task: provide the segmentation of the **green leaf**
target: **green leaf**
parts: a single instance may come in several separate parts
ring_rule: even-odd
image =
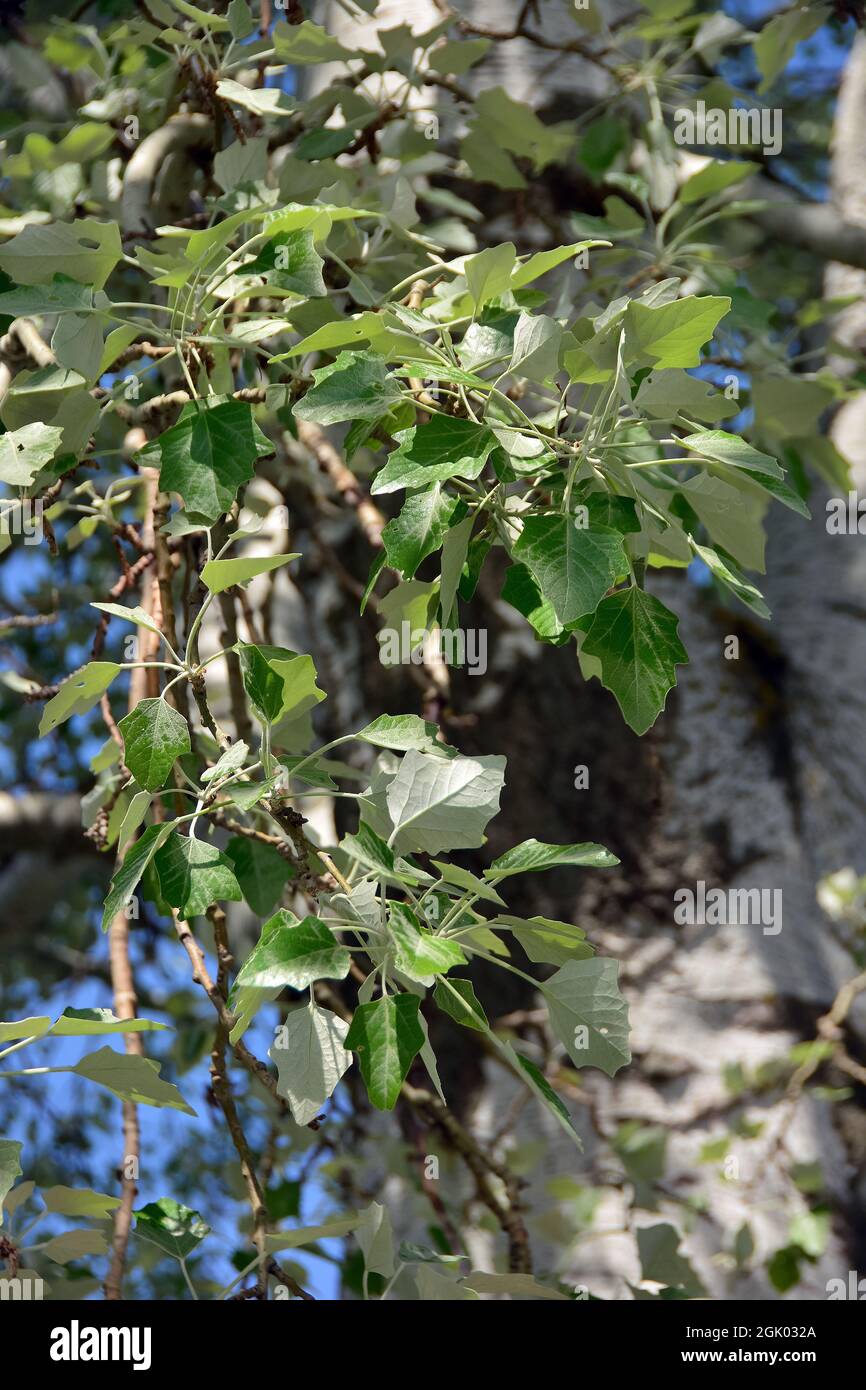
[[[235,782],[226,788],[226,794],[234,805],[244,812],[250,810],[264,798],[270,795],[281,786],[282,776],[278,773],[261,781]]]
[[[172,7],[202,28],[216,32],[224,32],[230,29],[230,24],[226,17],[220,14],[212,14],[194,5],[188,0],[168,0]]]
[[[596,247],[605,247],[611,243],[603,241],[586,240],[533,254],[525,261],[517,265],[510,278],[510,289],[516,290],[525,286],[540,277],[566,260],[576,256],[582,251]]]
[[[66,1008],[48,1032],[52,1036],[88,1036],[161,1030],[166,1030],[167,1025],[143,1018],[120,1019],[115,1017],[111,1010],[102,1008],[88,1008],[82,1009]]]
[[[399,770],[386,789],[386,804],[395,833],[393,843],[398,853],[415,850],[433,853],[456,848],[475,848],[484,843],[484,828],[499,809],[499,797],[504,781],[505,757],[486,756],[475,759],[459,757],[443,759],[412,750],[404,756]]]
[[[260,719],[267,724],[274,724],[289,717],[296,718],[307,712],[327,697],[316,685],[316,669],[311,657],[295,653],[288,649],[239,643],[234,649],[238,653],[245,688]]]
[[[711,159],[685,181],[678,193],[678,201],[686,206],[716,194],[741,181],[760,168],[759,164],[751,161]]]
[[[726,589],[733,594],[748,608],[762,619],[769,620],[771,614],[760,592],[742,573],[731,558],[712,548],[692,542],[695,553],[707,566],[713,576]]]
[[[189,728],[183,716],[163,699],[157,697],[143,699],[118,725],[124,741],[124,760],[139,786],[151,792],[161,789],[164,785],[169,772],[178,757],[191,751]]]
[[[102,326],[99,315],[94,314],[81,315],[66,315],[59,318],[51,338],[51,348],[58,362],[76,371],[82,376],[89,387],[94,386],[100,374],[100,366],[104,350]]]
[[[336,791],[338,786],[328,769],[329,765],[335,768],[346,767],[346,764],[329,764],[329,760],[325,759],[321,761],[310,761],[307,756],[293,755],[279,758],[280,763],[287,771],[290,777],[296,777],[306,785]]]
[[[189,1256],[210,1233],[211,1228],[202,1218],[199,1213],[169,1198],[161,1198],[135,1211],[136,1233],[175,1259],[181,1260]]]
[[[568,845],[549,844],[530,838],[509,850],[494,861],[492,865],[484,871],[485,878],[500,878],[526,872],[535,872],[561,866],[604,868],[616,866],[620,861],[602,846],[591,842]]]
[[[686,449],[733,468],[742,470],[750,476],[759,475],[758,482],[766,476],[783,480],[784,472],[773,457],[759,451],[738,436],[717,430],[692,434],[680,440]]]
[[[77,453],[84,450],[99,418],[99,407],[86,388],[85,380],[79,373],[60,366],[49,366],[33,371],[24,368],[16,373],[0,406],[0,415],[7,429],[16,430],[35,422],[62,429],[61,454]]]
[[[0,249],[0,267],[19,285],[30,286],[50,283],[56,274],[65,275],[78,282],[101,290],[123,253],[119,230],[116,223],[84,218],[71,223],[58,222],[46,225],[29,225]]]
[[[96,774],[116,765],[120,759],[120,751],[113,738],[109,736],[95,755],[90,760],[88,764],[90,771]]]
[[[221,782],[231,774],[237,774],[243,767],[249,752],[249,747],[243,740],[239,740],[223,752],[213,766],[206,769],[201,775],[200,782],[205,785],[215,782]]]
[[[583,1146],[566,1105],[555,1091],[542,1071],[533,1061],[517,1051],[510,1042],[502,1041],[500,1047],[519,1075],[545,1107],[554,1117],[572,1143],[581,1151]]]
[[[562,327],[553,319],[547,316],[522,313],[515,328],[512,355],[506,370],[513,375],[526,378],[534,382],[543,383],[548,381],[556,374],[559,364],[559,353],[563,335]]]
[[[40,471],[51,461],[60,445],[63,433],[61,429],[36,422],[24,426],[18,430],[8,430],[0,436],[0,482],[15,487],[29,488]]]
[[[766,536],[762,522],[769,503],[768,497],[750,488],[746,491],[706,472],[702,472],[681,485],[682,493],[697,516],[707,530],[713,542],[719,545],[744,567],[762,572],[765,568],[765,552]]]
[[[304,989],[320,978],[343,979],[347,975],[350,963],[349,952],[340,945],[331,929],[319,918],[309,915],[299,922],[284,910],[280,910],[270,921],[264,924],[259,942],[250,953],[237,977],[236,986],[253,986],[260,989],[282,986]]]
[[[11,1217],[19,1207],[28,1201],[36,1189],[35,1181],[29,1180],[18,1184],[7,1194],[5,1200],[0,1197],[0,1225],[2,1223],[3,1207]],[[2,1157],[0,1157],[0,1173],[2,1173]]]
[[[629,301],[625,316],[627,347],[631,356],[640,363],[666,368],[699,366],[701,346],[711,339],[718,323],[731,310],[730,298],[709,296],[688,296],[666,304],[651,307],[636,300]]]
[[[401,366],[395,369],[395,376],[457,384],[489,392],[492,383],[479,376],[451,364],[422,359],[409,359],[402,362]]]
[[[324,297],[328,292],[322,276],[324,261],[315,249],[314,231],[300,230],[278,232],[266,245],[254,260],[241,266],[238,273],[243,276],[254,275],[265,277],[270,287],[306,298]]]
[[[395,856],[386,843],[371,827],[361,819],[356,834],[345,836],[341,842],[340,848],[359,863],[365,870],[372,869],[393,880],[395,872]]]
[[[438,585],[434,583],[423,583],[417,580],[400,582],[379,600],[379,612],[384,629],[399,634],[403,622],[409,623],[408,632],[413,633],[427,629],[435,617],[438,594]],[[383,644],[380,653],[380,660],[383,665],[394,664],[387,661],[388,644]]]
[[[234,105],[238,105],[260,117],[285,117],[291,114],[297,107],[281,87],[250,88],[232,79],[223,78],[217,82],[216,91],[217,96]]]
[[[361,1215],[362,1219],[354,1233],[363,1255],[367,1273],[376,1273],[387,1279],[394,1274],[393,1230],[387,1209],[374,1201]]]
[[[116,617],[142,627],[161,637],[162,633],[161,629],[149,613],[139,606],[130,608],[120,604],[105,602],[92,602],[90,606]]]
[[[312,1003],[308,1006],[291,1011],[277,1031],[276,1040],[268,1052],[278,1071],[277,1092],[288,1101],[295,1123],[307,1126],[319,1113],[353,1059],[344,1046],[349,1026],[335,1014]]]
[[[64,1233],[54,1237],[45,1242],[41,1252],[56,1263],[63,1264],[91,1255],[100,1256],[106,1253],[108,1246],[105,1238],[100,1232],[87,1229],[81,1229]]]
[[[231,0],[226,13],[231,34],[233,39],[242,40],[248,37],[255,30],[255,21],[249,6],[246,0]]]
[[[38,1037],[47,1033],[51,1025],[51,1018],[47,1016],[31,1016],[23,1019],[0,1022],[0,1043],[12,1042],[24,1038]]]
[[[361,1220],[360,1215],[354,1214],[332,1218],[319,1225],[270,1234],[265,1237],[265,1246],[268,1252],[275,1253],[285,1249],[291,1249],[315,1244],[321,1240],[341,1238],[355,1229]]]
[[[712,431],[689,436],[680,441],[685,447],[703,455],[707,459],[733,469],[737,478],[745,477],[795,512],[809,520],[810,514],[808,507],[800,495],[792,489],[785,479],[783,471],[773,457],[759,451],[737,436],[720,431]]]
[[[221,187],[228,192],[249,183],[254,183],[266,179],[268,158],[267,137],[247,137],[244,144],[238,139],[215,155],[213,166],[214,177]]]
[[[481,899],[503,906],[505,905],[499,894],[488,884],[463,868],[447,861],[434,859],[432,863],[440,872],[443,882],[452,885]]]
[[[201,572],[201,580],[212,594],[218,594],[235,585],[243,585],[256,576],[276,569],[294,559],[299,558],[299,553],[249,557],[226,560],[212,560],[207,562]]]
[[[177,423],[157,440],[161,457],[160,488],[180,494],[189,518],[211,524],[230,509],[241,485],[253,477],[255,460],[273,451],[273,446],[256,424],[249,403],[230,400],[205,409],[193,402],[186,407]]]
[[[240,1039],[249,1027],[261,1007],[276,998],[282,992],[279,987],[268,990],[260,990],[250,987],[245,987],[232,994],[230,1003],[235,1022],[229,1034],[229,1041],[233,1045]]]
[[[466,963],[466,957],[458,943],[442,936],[436,936],[422,929],[414,912],[405,904],[391,901],[388,906],[390,935],[395,947],[395,961],[398,969],[409,978],[423,984],[431,984],[436,975],[443,975],[456,966]]]
[[[418,1018],[420,1000],[413,994],[392,995],[358,1006],[345,1041],[347,1047],[357,1053],[362,1074],[372,1105],[381,1110],[393,1109],[412,1061],[424,1045],[425,1037]]]
[[[230,859],[216,847],[208,842],[173,832],[156,854],[154,861],[163,898],[171,906],[177,909],[184,920],[203,914],[211,904],[221,901],[240,901],[243,895]]]
[[[664,707],[668,692],[676,683],[676,666],[688,662],[688,656],[677,635],[678,619],[657,599],[634,585],[603,600],[589,622],[581,651],[600,660],[602,685],[613,693],[627,722],[636,733],[643,734],[653,724]]]
[[[491,46],[491,40],[486,37],[467,40],[447,40],[432,49],[429,56],[430,66],[437,72],[460,76],[464,74],[475,64],[480,61]]]
[[[629,1121],[618,1128],[611,1141],[612,1147],[624,1166],[626,1175],[634,1186],[635,1204],[648,1210],[654,1210],[657,1206],[656,1186],[664,1176],[667,1160],[668,1132],[661,1126],[646,1126],[637,1121]],[[729,1144],[729,1137],[724,1135],[726,1152]]]
[[[471,513],[450,527],[443,541],[440,568],[440,611],[443,628],[448,629],[455,606],[464,570],[467,566],[473,529],[478,515]]]
[[[772,17],[761,29],[760,33],[754,38],[753,47],[754,55],[763,78],[758,91],[766,91],[791,60],[799,43],[810,36],[829,19],[833,11],[829,5],[807,5],[795,4]]]
[[[584,528],[576,526],[573,517],[560,515],[530,516],[524,522],[523,530],[514,547],[514,554],[531,571],[545,599],[549,601],[559,622],[564,626],[574,623],[583,616],[594,611],[626,565],[621,534],[603,527]]]
[[[471,981],[455,977],[446,984],[441,982],[436,985],[434,992],[434,999],[438,1007],[461,1025],[486,1033],[489,1029],[489,1024],[482,1005],[476,996]]]
[[[492,156],[492,147],[500,145],[515,155],[529,159],[538,172],[557,158],[564,162],[574,143],[574,136],[570,127],[559,124],[547,124],[541,120],[528,103],[514,99],[502,86],[483,89],[478,95],[475,104],[486,140],[487,158]]]
[[[226,847],[226,853],[231,863],[245,900],[257,915],[264,916],[272,910],[279,900],[286,883],[295,875],[292,866],[274,846],[243,836],[235,836]]]
[[[521,563],[509,566],[506,572],[501,597],[525,617],[539,639],[547,641],[554,641],[565,633],[563,626],[557,617],[552,603],[542,595],[541,589],[527,566]]]
[[[91,662],[70,676],[61,685],[57,694],[46,704],[39,725],[39,737],[43,736],[71,717],[88,712],[100,699],[122,667],[114,662]]]
[[[93,309],[93,295],[91,287],[83,286],[67,276],[57,274],[48,282],[36,286],[22,285],[0,295],[0,315],[30,317],[43,314],[83,311]]]
[[[799,493],[784,480],[746,468],[737,469],[738,476],[745,475],[755,484],[791,510],[808,520],[811,519],[811,513],[806,503]]]
[[[103,909],[102,930],[107,932],[115,915],[129,905],[134,891],[156,852],[171,832],[171,824],[147,826],[140,839],[130,847],[121,863],[115,871]]]
[[[396,432],[399,448],[393,451],[373,482],[371,493],[377,495],[407,489],[419,488],[455,477],[472,480],[480,475],[490,454],[497,446],[496,438],[489,429],[472,421],[438,414],[427,423]]]
[[[446,1254],[428,1247],[405,1241],[401,1241],[398,1248],[399,1258],[405,1263],[430,1263],[448,1265],[457,1265],[464,1256],[458,1255]]]
[[[585,939],[585,932],[577,926],[537,916],[529,919],[507,916],[497,917],[491,926],[508,926],[532,962],[561,966],[571,960],[591,958],[594,949]]]
[[[469,131],[460,144],[460,154],[475,179],[485,183],[491,183],[502,189],[525,189],[527,184],[514,161],[506,151],[490,141],[480,122],[476,121],[471,126]]]
[[[834,402],[834,393],[827,381],[812,380],[797,373],[787,372],[778,375],[755,373],[751,383],[751,400],[755,415],[756,427],[762,437],[770,437],[776,441],[794,436],[820,435],[820,418]]]
[[[315,384],[293,408],[296,418],[325,426],[356,419],[378,420],[402,399],[398,384],[389,374],[382,358],[371,352],[340,352],[334,363],[313,371]]]
[[[118,849],[122,849],[134,835],[143,822],[151,803],[151,797],[149,793],[142,791],[136,793],[132,796],[119,824],[116,840]]]
[[[464,1285],[477,1293],[500,1296],[504,1294],[520,1298],[537,1298],[549,1301],[570,1301],[568,1296],[559,1290],[541,1283],[529,1274],[510,1273],[506,1274],[495,1274],[473,1271],[463,1281]]]
[[[455,510],[459,504],[458,499],[445,494],[440,484],[436,483],[425,491],[410,494],[406,499],[400,514],[385,526],[382,537],[389,565],[409,580],[413,577],[422,561],[441,546]]]
[[[281,19],[273,28],[272,38],[278,61],[293,66],[345,61],[358,56],[354,51],[346,49],[322,27],[308,20],[304,20],[298,25],[290,25]]]
[[[3,1204],[14,1183],[17,1176],[23,1171],[20,1164],[20,1156],[23,1145],[20,1141],[15,1141],[0,1139],[0,1227],[3,1221]]]
[[[570,960],[540,986],[547,1002],[552,1026],[576,1067],[596,1066],[611,1077],[631,1059],[628,1041],[628,1006],[617,985],[618,962],[608,959]]]
[[[90,1189],[75,1189],[60,1185],[41,1190],[42,1198],[48,1211],[71,1217],[83,1217],[102,1220],[106,1218],[122,1204],[120,1198],[97,1192]]]
[[[414,749],[441,756],[451,757],[455,751],[438,739],[439,731],[437,724],[426,721],[415,715],[382,715],[367,725],[357,733],[356,737],[377,747],[404,752]]]
[[[706,1291],[687,1260],[679,1254],[680,1237],[674,1227],[666,1223],[660,1223],[655,1225],[640,1227],[637,1233],[642,1279],[661,1284],[669,1288],[681,1289],[687,1296],[699,1299],[706,1297]]]
[[[476,255],[467,258],[463,267],[469,293],[472,298],[476,312],[485,303],[503,293],[509,286],[516,261],[515,245],[509,242],[496,246],[487,248]]]
[[[724,393],[711,382],[691,375],[683,369],[674,369],[651,371],[643,380],[634,399],[635,408],[656,419],[674,420],[680,413],[690,419],[714,423],[737,413],[740,407],[737,401],[727,399]]]
[[[90,1080],[110,1091],[121,1099],[149,1106],[175,1109],[194,1116],[197,1112],[185,1102],[175,1086],[161,1079],[159,1063],[135,1054],[121,1054],[106,1046],[84,1057],[70,1069],[75,1074]]]

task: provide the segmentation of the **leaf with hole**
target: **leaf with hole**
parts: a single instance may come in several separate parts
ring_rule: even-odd
[[[0,481],[12,487],[29,488],[37,476],[52,460],[60,445],[63,431],[59,428],[36,422],[22,426],[19,430],[8,430],[0,436]]]
[[[39,737],[43,736],[71,717],[86,713],[98,702],[122,668],[118,663],[97,661],[88,663],[85,667],[69,676],[61,685],[57,693],[45,706],[39,726]]]

